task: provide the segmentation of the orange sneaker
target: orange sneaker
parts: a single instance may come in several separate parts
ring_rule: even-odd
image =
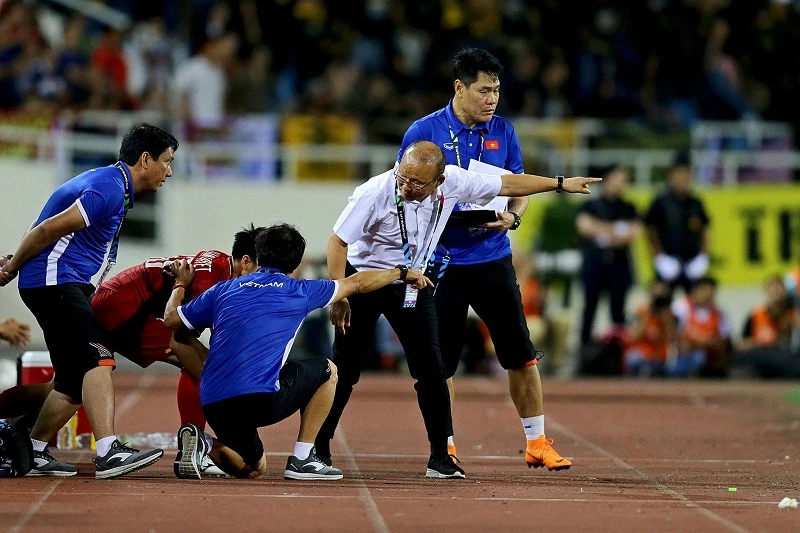
[[[548,439],[543,435],[535,440],[528,440],[526,449],[525,458],[527,465],[531,468],[538,468],[546,466],[550,471],[555,470],[562,470],[569,469],[572,462],[560,456],[552,447],[553,439]]]
[[[456,452],[456,446],[454,445],[448,445],[447,448],[448,455],[451,456],[456,464],[460,463],[460,461],[457,457]]]

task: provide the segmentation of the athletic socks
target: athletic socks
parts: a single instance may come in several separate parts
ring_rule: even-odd
[[[450,446],[455,446],[454,441],[454,436],[448,436],[447,445]]]
[[[47,446],[48,442],[41,441],[31,438],[32,445],[34,450],[40,452],[44,451]]]
[[[544,434],[544,415],[540,415],[538,416],[521,418],[522,425],[526,436],[527,440],[535,440]]]
[[[178,383],[177,394],[177,403],[181,421],[181,425],[190,424],[194,424],[203,429],[206,427],[206,420],[201,406],[199,382],[193,379],[186,370],[182,370]]]
[[[97,440],[96,443],[96,451],[98,457],[103,457],[107,455],[110,450],[113,443],[117,439],[117,435],[113,435]]]
[[[314,445],[313,443],[304,443],[297,441],[294,448],[293,456],[301,460],[306,460],[308,457]]]

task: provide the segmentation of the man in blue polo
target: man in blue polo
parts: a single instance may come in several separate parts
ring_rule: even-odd
[[[308,313],[358,293],[371,292],[395,282],[404,282],[417,290],[433,284],[419,272],[400,264],[395,268],[365,272],[340,280],[296,280],[288,276],[301,264],[306,241],[293,226],[281,224],[263,230],[256,239],[258,271],[235,279],[219,283],[188,304],[181,305],[186,287],[193,280],[193,267],[183,260],[175,268],[176,283],[165,311],[164,324],[173,328],[184,326],[191,330],[212,326],[210,349],[201,378],[200,391],[204,414],[216,437],[212,437],[193,424],[185,424],[178,432],[177,477],[200,477],[199,466],[207,454],[222,469],[233,476],[255,478],[266,470],[266,459],[257,429],[283,420],[299,410],[301,414],[300,430],[293,454],[289,457],[284,475],[286,479],[338,480],[343,477],[342,471],[326,464],[315,454],[314,441],[331,407],[337,383],[336,365],[324,357],[287,361],[294,340]]]
[[[4,286],[19,274],[18,292],[42,328],[54,370],[54,388],[48,395],[30,435],[34,451],[34,466],[28,475],[69,477],[77,473],[76,466],[57,461],[47,450],[47,443],[83,404],[97,442],[96,479],[112,478],[149,465],[161,457],[163,450],[140,451],[121,444],[114,433],[114,397],[111,373],[115,365],[113,354],[107,349],[104,332],[92,310],[90,299],[94,291],[91,280],[101,267],[108,247],[108,265],[102,276],[106,275],[116,260],[120,229],[127,210],[133,207],[135,195],[142,192],[156,192],[171,174],[171,166],[178,143],[172,135],[154,126],[141,123],[128,131],[123,138],[118,162],[112,165],[87,171],[60,186],[50,197],[38,218],[23,237],[16,252],[0,269],[0,286]]]
[[[500,363],[509,373],[510,394],[520,416],[527,441],[526,461],[530,467],[546,467],[551,470],[567,469],[571,463],[558,454],[544,435],[543,399],[535,349],[531,342],[511,257],[511,247],[506,231],[518,229],[528,203],[527,196],[513,199],[497,198],[487,207],[496,210],[496,221],[470,227],[456,224],[456,212],[487,208],[465,203],[456,205],[453,218],[446,227],[436,250],[431,277],[437,284],[435,296],[441,352],[446,366],[452,404],[454,399],[453,376],[456,372],[463,346],[465,325],[470,305],[488,327]],[[413,123],[405,134],[398,156],[400,162],[407,147],[416,141],[428,140],[442,147],[448,163],[468,169],[472,160],[502,168],[517,175],[524,172],[518,138],[511,122],[494,115],[498,100],[502,65],[491,53],[475,48],[466,48],[457,53],[453,61],[454,97],[446,107]],[[449,453],[455,455],[455,444],[452,435],[448,442]]]

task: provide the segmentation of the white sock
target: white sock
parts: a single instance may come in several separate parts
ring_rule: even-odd
[[[297,441],[294,448],[293,456],[301,460],[307,459],[314,445],[313,443],[304,443]]]
[[[204,438],[209,450],[213,449],[213,436],[206,432],[204,432]]]
[[[454,436],[449,436],[447,442],[448,446],[455,446],[454,440]]]
[[[41,441],[31,438],[32,445],[34,450],[40,452],[44,451],[45,450],[47,446],[47,442]]]
[[[526,436],[527,440],[535,440],[544,434],[544,415],[540,415],[538,416],[521,418],[522,425]]]
[[[103,457],[108,454],[114,441],[118,438],[115,434],[107,437],[100,439],[96,441],[96,451],[98,457]]]

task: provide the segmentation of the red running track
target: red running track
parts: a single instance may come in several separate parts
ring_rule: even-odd
[[[297,416],[261,432],[269,458],[269,472],[259,480],[176,480],[172,474],[173,449],[155,466],[112,481],[95,481],[89,452],[56,452],[59,457],[79,463],[80,474],[72,478],[28,478],[1,481],[0,529],[8,531],[83,531],[90,530],[143,531],[489,531],[800,531],[800,509],[777,509],[782,497],[800,498],[800,406],[784,402],[784,394],[799,383],[631,381],[545,381],[546,429],[560,453],[573,459],[572,470],[557,472],[527,469],[523,459],[524,440],[519,420],[509,401],[505,381],[482,378],[458,378],[454,413],[457,445],[468,480],[428,480],[424,478],[428,449],[410,377],[367,375],[356,388],[333,447],[334,459],[347,475],[341,482],[292,482],[281,479],[286,457],[292,448],[298,425]],[[174,432],[179,424],[174,398],[177,375],[117,375],[118,432]]]

